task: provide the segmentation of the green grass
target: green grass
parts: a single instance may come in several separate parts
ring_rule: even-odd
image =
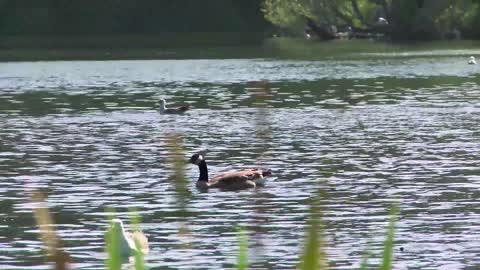
[[[183,48],[200,48],[259,45],[263,39],[264,33],[246,32],[247,33],[228,32],[193,32],[189,33],[175,32],[152,35],[102,35],[50,36],[41,35],[37,36],[32,35],[0,36],[0,48],[7,49],[17,48],[20,49],[86,49],[90,50],[95,49],[137,49],[160,48],[172,49]]]
[[[244,229],[239,227],[238,229],[237,227],[237,237],[238,249],[237,260],[236,265],[238,270],[244,270],[248,269],[248,238],[247,233]]]
[[[107,254],[106,267],[109,270],[120,270],[122,266],[126,261],[125,259],[121,257],[120,251],[118,247],[119,240],[116,236],[121,235],[115,230],[119,230],[118,226],[112,226],[112,220],[115,212],[112,210],[108,210],[109,215],[108,216],[110,227],[107,231],[105,235],[105,249]],[[140,252],[135,252],[133,256],[134,263],[133,265],[135,270],[146,270],[144,255]],[[141,223],[140,217],[135,210],[130,210],[130,226],[132,227],[132,231],[141,231],[140,225]],[[137,248],[137,250],[141,250],[140,243],[135,239],[135,245]]]
[[[101,36],[6,36],[0,37],[0,61],[29,61],[52,60],[87,60],[150,59],[188,59],[211,58],[242,58],[261,57],[263,53],[261,46],[263,38],[263,33],[228,33],[216,32],[210,33],[198,32],[196,33],[164,33],[160,35],[123,35]]]
[[[382,263],[379,269],[382,270],[390,270],[392,267],[393,253],[394,241],[395,225],[398,212],[398,210],[395,206],[391,208],[389,216],[390,216],[390,219],[388,227],[385,241],[383,247],[383,258]]]
[[[141,220],[140,216],[137,211],[131,209],[130,214],[131,226],[133,227],[133,231],[141,231],[140,224],[141,224]],[[145,265],[144,256],[142,252],[137,252],[135,253],[134,254],[134,265],[136,270],[144,270],[146,269]],[[141,246],[137,239],[135,239],[135,245],[137,249],[137,250],[141,250]]]
[[[310,210],[307,223],[306,234],[304,241],[304,250],[299,260],[299,269],[304,270],[321,270],[328,269],[328,260],[325,250],[326,245],[322,238],[323,232],[323,227],[321,219],[321,211],[318,205],[319,200],[311,200],[310,205]],[[61,246],[61,240],[56,233],[53,226],[49,226],[54,223],[46,206],[44,197],[39,193],[35,193],[34,201],[40,205],[34,212],[37,223],[40,228],[42,238],[45,248],[48,253],[46,254],[47,260],[53,262],[56,269],[60,270],[67,269],[70,256]],[[171,148],[172,155],[170,160],[174,170],[174,176],[172,179],[177,194],[178,206],[185,215],[182,217],[186,223],[188,219],[186,204],[190,194],[186,189],[186,180],[184,176],[185,164],[183,160],[183,153],[181,141],[181,137],[177,135],[170,135],[168,143]],[[394,243],[395,225],[398,212],[397,207],[392,207],[389,213],[389,221],[385,239],[383,246],[383,252],[381,264],[378,268],[380,270],[392,270]],[[119,240],[114,236],[119,235],[111,229],[106,232],[105,245],[107,254],[106,267],[109,270],[117,270],[121,269],[124,262],[120,255],[120,251],[118,247]],[[238,250],[236,262],[236,269],[243,270],[248,269],[248,242],[247,231],[241,228],[237,228],[237,242]],[[140,251],[134,255],[134,262],[133,269],[138,270],[143,270],[147,269],[143,256]],[[130,210],[130,224],[134,230],[140,230],[140,217],[134,210]],[[371,255],[368,249],[361,263],[360,269],[368,269],[368,260]],[[114,213],[107,216],[111,222],[115,211],[109,209],[108,213]],[[139,250],[140,250],[139,243],[135,243]],[[180,234],[183,228],[179,228]]]
[[[300,258],[299,267],[300,270],[323,270],[328,269],[328,259],[325,250],[326,246],[322,236],[323,234],[323,228],[321,218],[321,209],[319,206],[321,191],[317,195],[314,199],[310,200],[310,213],[308,219],[308,225],[306,231],[306,236],[304,240],[304,251]],[[398,213],[398,209],[394,205],[389,212],[389,222],[383,248],[382,262],[378,268],[380,270],[388,270],[392,269],[392,262],[394,243],[394,237],[396,217]],[[368,261],[371,255],[368,248],[367,248],[360,265],[360,269],[364,270],[368,269]]]
[[[52,60],[95,60],[168,59],[200,59],[249,58],[277,58],[310,60],[335,59],[369,58],[381,56],[386,57],[382,54],[422,51],[429,53],[448,50],[467,50],[462,55],[480,54],[480,41],[471,41],[467,40],[406,43],[392,43],[380,41],[358,40],[336,40],[325,42],[288,37],[266,38],[263,33],[166,33],[154,36],[149,35],[79,36],[6,36],[0,37],[0,61],[29,61]],[[440,56],[446,52],[439,52]]]
[[[119,241],[121,240],[114,236],[119,234],[119,233],[115,231],[119,229],[119,228],[115,226],[110,226],[110,229],[106,232],[105,243],[106,241],[105,246],[107,254],[108,254],[106,262],[106,266],[108,270],[117,270],[121,269],[122,263],[119,247]],[[113,215],[109,215],[109,224],[111,224],[111,220],[113,219]]]
[[[314,209],[312,209],[308,223],[306,237],[304,240],[304,252],[299,261],[299,269],[304,270],[321,270],[328,269],[328,265],[325,250],[325,245],[322,236],[322,230],[321,221]],[[394,237],[396,218],[398,211],[397,207],[392,207],[389,216],[390,220],[387,228],[386,237],[383,247],[383,258],[378,270],[388,270],[392,269],[392,261],[394,245]],[[241,228],[237,228],[237,243],[238,251],[236,263],[236,269],[240,270],[244,270],[248,269],[248,239],[247,232]],[[109,233],[106,239],[106,249],[108,254],[108,258],[106,264],[108,270],[117,270],[121,268],[123,262],[120,257],[118,248],[116,244],[119,240],[112,236],[117,234]],[[134,270],[145,270],[146,268],[142,255],[140,253],[135,256]],[[367,250],[361,262],[360,269],[368,269],[368,260],[371,255]],[[135,226],[139,226],[139,218],[134,218],[131,223]]]
[[[270,38],[265,41],[264,46],[267,51],[279,58],[312,60],[333,59],[369,59],[377,57],[385,58],[392,57],[419,57],[442,56],[461,55],[465,56],[480,53],[480,41],[472,41],[468,40],[452,41],[421,42],[413,43],[393,43],[381,41],[359,40],[335,40],[326,42],[322,42],[307,40],[300,38]]]
[[[19,48],[9,49],[0,49],[0,62],[11,61],[56,61],[79,60],[97,60],[101,61],[110,60],[148,60],[161,59],[165,60],[174,59],[219,59],[234,58],[238,59],[247,58],[261,58],[265,56],[261,47],[246,46],[231,46],[227,47],[191,48],[149,48],[141,49],[137,48],[127,49],[121,49],[117,48],[111,49],[106,48],[100,49],[23,49]]]

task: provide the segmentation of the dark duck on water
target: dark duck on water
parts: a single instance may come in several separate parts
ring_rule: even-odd
[[[190,109],[190,105],[187,105],[181,106],[177,108],[166,108],[166,102],[164,99],[160,99],[159,102],[159,106],[160,114],[182,114],[189,110]]]

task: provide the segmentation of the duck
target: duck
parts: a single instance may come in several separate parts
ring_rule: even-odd
[[[252,188],[259,186],[262,186],[266,183],[264,178],[272,175],[271,170],[266,170],[255,168],[246,169],[235,171],[231,171],[219,174],[209,179],[208,174],[208,169],[206,161],[203,155],[197,152],[196,154],[192,155],[189,161],[190,163],[198,166],[200,173],[196,186],[197,188],[202,189],[217,188],[227,190],[238,190]]]
[[[164,99],[160,99],[159,102],[159,106],[160,114],[182,114],[189,110],[190,109],[190,105],[187,105],[181,106],[177,108],[166,108],[166,102]]]
[[[122,258],[126,258],[135,255],[139,252],[143,255],[147,255],[149,251],[149,247],[148,240],[144,234],[140,231],[136,231],[132,233],[126,232],[123,223],[121,219],[116,218],[111,220],[111,225],[109,231],[118,234],[114,236],[119,242],[119,253]],[[136,247],[138,243],[138,248]]]
[[[468,63],[468,64],[475,65],[476,64],[476,60],[474,56],[470,56]]]

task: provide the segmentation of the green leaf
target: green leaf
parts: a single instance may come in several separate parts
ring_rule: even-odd
[[[135,252],[134,255],[134,262],[135,270],[145,270],[144,256],[142,252],[140,252],[141,248],[141,246],[137,239],[136,241],[135,239],[135,245],[136,247],[138,252]]]
[[[394,241],[395,225],[397,217],[398,209],[395,205],[390,211],[389,215],[389,219],[390,219],[387,231],[386,238],[385,243],[384,241],[383,258],[382,263],[379,269],[382,270],[388,270],[392,269],[392,263],[393,251]]]
[[[134,240],[137,252],[134,253],[134,262],[135,270],[144,270],[146,269],[144,261],[144,255],[141,251],[141,245],[137,239]],[[130,216],[131,224],[133,231],[141,231],[140,225],[141,221],[140,215],[138,213],[135,209],[130,209],[129,212]]]
[[[240,270],[246,270],[248,267],[248,237],[245,230],[243,230],[240,226],[237,230],[238,253],[237,258],[237,269]]]
[[[120,270],[122,263],[120,254],[119,243],[120,240],[118,238],[119,232],[116,231],[119,230],[118,226],[113,226],[112,221],[114,212],[110,209],[108,216],[110,226],[106,233],[105,237],[106,245],[106,251],[108,255],[107,262],[106,262],[108,270]]]
[[[301,270],[310,270],[327,269],[327,267],[324,249],[324,244],[321,233],[321,224],[320,219],[317,212],[319,211],[315,204],[315,200],[312,200],[310,207],[311,208],[309,221],[309,225],[307,230],[307,234],[305,242],[305,248],[304,253],[301,258],[300,266],[299,266]]]

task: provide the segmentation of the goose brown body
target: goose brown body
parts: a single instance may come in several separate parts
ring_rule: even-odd
[[[206,162],[203,157],[203,156],[199,154],[194,154],[190,160],[190,163],[195,164],[199,166],[200,174],[199,178],[196,184],[197,187],[202,189],[215,188],[230,190],[235,190],[251,188],[255,188],[256,186],[263,185],[264,181],[264,177],[271,176],[271,170],[264,170],[256,168],[225,172],[208,179],[208,170]]]

